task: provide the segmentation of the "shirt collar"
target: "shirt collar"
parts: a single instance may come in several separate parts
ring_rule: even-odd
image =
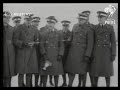
[[[64,29],[61,31],[66,32],[68,31],[68,29]]]
[[[99,24],[100,26],[104,26],[106,24]]]

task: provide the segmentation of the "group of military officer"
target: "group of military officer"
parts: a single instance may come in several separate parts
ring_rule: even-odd
[[[58,87],[59,75],[62,75],[63,79],[63,84],[59,87],[72,87],[75,75],[78,74],[79,76],[79,80],[78,87],[85,87],[86,85],[86,81],[87,71],[89,74],[92,88],[93,87],[97,87],[98,85],[98,78],[101,77],[105,77],[106,82],[106,86],[109,87],[110,85],[110,77],[113,76],[113,61],[115,60],[116,52],[116,44],[115,35],[114,31],[113,26],[110,25],[105,23],[105,20],[107,20],[108,14],[102,11],[97,11],[99,24],[95,25],[89,23],[89,17],[91,12],[89,11],[84,11],[78,14],[78,23],[73,26],[72,31],[69,30],[70,21],[66,20],[61,21],[63,28],[62,30],[57,30],[55,27],[56,23],[58,22],[55,16],[49,16],[47,19],[46,17],[47,25],[38,30],[38,26],[40,21],[40,17],[37,17],[33,15],[25,15],[23,24],[20,24],[21,20],[21,16],[16,16],[12,18],[13,21],[15,25],[15,27],[13,27],[9,25],[9,21],[11,17],[9,12],[5,11],[4,13],[3,11],[3,44],[4,48],[3,71],[3,83],[4,87],[10,87],[11,85],[11,77],[17,75],[18,73],[18,86],[21,87],[32,87],[32,75],[36,76],[35,77],[35,87],[46,87],[48,75],[50,77],[49,81],[52,86]],[[67,85],[66,74],[68,74],[68,77],[69,81]],[[24,75],[26,75],[26,85],[24,82]],[[38,85],[39,78],[40,76],[40,85]],[[52,82],[53,78],[54,76],[54,83]],[[45,67],[45,69],[42,68]]]

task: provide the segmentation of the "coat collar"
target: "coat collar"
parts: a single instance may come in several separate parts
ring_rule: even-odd
[[[66,33],[67,31],[68,33],[69,29],[63,29],[62,32]]]

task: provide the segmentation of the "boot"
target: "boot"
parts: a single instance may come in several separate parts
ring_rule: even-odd
[[[35,87],[39,87],[38,82],[39,78],[39,74],[35,74]]]
[[[18,77],[18,87],[26,87],[24,83],[24,74],[19,74]]]
[[[54,86],[53,82],[52,81],[52,75],[49,75],[50,80],[49,81],[50,85],[53,86]]]
[[[32,87],[32,74],[26,74],[26,86],[28,87]]]
[[[58,80],[59,76],[57,75],[58,76],[54,76],[55,87],[58,87]]]
[[[87,74],[83,74],[85,75],[82,75],[82,87],[86,87],[86,78]]]
[[[73,82],[75,75],[76,74],[68,73],[69,80],[69,84],[68,87],[72,87]]]
[[[106,81],[106,87],[110,87],[110,77],[105,77]]]
[[[67,86],[66,79],[66,74],[61,76],[63,77],[63,84],[59,87],[66,87]]]

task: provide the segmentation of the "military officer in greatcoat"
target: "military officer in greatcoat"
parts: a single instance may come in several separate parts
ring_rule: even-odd
[[[21,17],[19,16],[14,16],[12,19],[15,26],[14,27],[15,29],[20,25],[21,21]]]
[[[94,33],[94,24],[91,24],[89,21],[90,13],[92,13],[88,10],[84,11],[81,13],[87,15],[87,19],[88,17],[86,24],[90,26],[91,30],[93,30]],[[92,49],[92,54],[90,58],[89,59],[88,65],[86,66],[88,66],[87,70],[88,74],[90,70],[89,71],[91,64],[91,63],[93,59],[93,51]],[[93,85],[93,77],[89,74],[91,85],[92,87]],[[85,86],[86,84],[87,76],[87,72],[86,74],[86,75]]]
[[[45,31],[47,31],[50,26],[48,22],[47,25],[43,26],[45,27],[40,28],[39,32],[41,37]],[[54,86],[53,81],[52,83],[53,77],[52,75],[49,75],[49,82],[51,86]],[[40,54],[41,58],[40,62],[41,62],[40,68],[42,69],[43,65],[44,58],[42,54]],[[43,84],[42,81],[43,79],[41,74],[40,78],[41,78],[40,82],[40,86],[44,85]],[[41,69],[40,71],[42,71]]]
[[[47,75],[53,75],[54,77],[55,87],[58,87],[58,79],[60,74],[61,76],[64,72],[63,71],[62,58],[64,51],[64,43],[62,42],[63,38],[61,33],[55,28],[55,23],[56,25],[57,21],[54,16],[51,16],[47,18],[47,22],[49,27],[48,27],[46,31],[44,31],[42,37],[42,41],[44,45],[44,48],[42,49],[42,53],[45,59],[45,64],[47,60],[48,63],[45,65],[49,65],[49,63],[51,63],[51,65],[50,66],[45,69],[47,70],[42,70],[42,73],[41,73],[43,76],[43,87],[46,87],[47,77]]]
[[[33,28],[37,30],[39,34],[38,28],[40,21],[40,17],[34,16],[33,16],[32,20],[32,24]],[[40,61],[39,63],[41,57],[39,49],[39,43],[36,47],[36,51],[38,63],[38,67],[39,69],[39,65]],[[39,78],[39,74],[37,72],[35,75],[35,87],[39,87],[38,82]]]
[[[73,79],[74,81],[75,74],[79,74],[79,82],[78,87],[81,87],[81,83],[85,88],[85,79],[84,79],[86,75],[87,69],[87,64],[89,60],[89,59],[91,56],[93,45],[94,38],[93,37],[93,32],[90,27],[86,24],[87,20],[87,15],[85,15],[81,13],[80,12],[78,19],[79,23],[78,23],[73,26],[72,33],[72,38],[71,45],[69,51],[68,56],[65,67],[66,72],[68,72],[69,79],[69,83],[68,87],[72,87]]]
[[[11,80],[12,76],[13,76],[17,75],[15,71],[15,51],[12,39],[13,37],[13,30],[14,30],[12,26],[9,25],[9,23],[11,16],[10,12],[6,11],[4,11],[3,14],[3,86],[6,87],[11,87]]]
[[[27,87],[31,87],[32,85],[32,74],[34,73],[38,73],[38,64],[36,52],[36,45],[39,39],[39,36],[38,31],[31,26],[32,15],[28,14],[29,15],[25,15],[24,21],[25,21],[24,23],[18,26],[14,33],[13,40],[14,40],[14,44],[15,44],[17,48],[16,63],[16,71],[19,75],[18,76],[18,85],[19,87],[23,87],[25,86],[24,83],[24,75],[26,75],[26,85]]]
[[[64,49],[64,54],[62,59],[63,67],[65,66],[63,65],[65,65],[68,54],[70,46],[71,36],[71,32],[69,28],[69,25],[71,22],[67,20],[62,20],[64,21],[61,21],[63,28],[61,31],[63,35]],[[67,73],[64,68],[64,73],[62,76],[63,78],[63,83],[61,87],[67,86],[67,79],[66,81],[67,77],[66,79],[66,73]]]
[[[14,31],[15,31],[18,26],[20,25],[21,21],[21,17],[19,16],[14,16],[12,19],[12,20],[14,24]],[[15,49],[15,53],[17,53],[17,48],[14,44]],[[15,61],[16,59],[16,54],[15,56]],[[13,33],[14,36],[14,32]]]
[[[101,77],[105,77],[106,82],[106,86],[109,87],[110,85],[110,77],[113,76],[113,61],[115,60],[116,54],[116,44],[115,33],[112,25],[107,24],[105,23],[107,19],[108,15],[108,13],[106,13],[103,11],[98,11],[97,14],[98,14],[98,18],[99,24],[95,26],[94,32],[95,34],[95,44],[93,54],[94,59],[92,63],[91,64],[91,68],[90,73],[94,78],[94,86],[97,87],[98,82],[98,78]]]

